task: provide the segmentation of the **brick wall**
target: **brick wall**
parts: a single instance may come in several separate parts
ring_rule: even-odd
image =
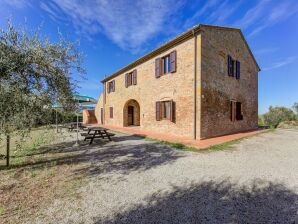
[[[258,105],[258,68],[244,42],[239,32],[235,30],[217,29],[204,29],[202,36],[202,66],[201,89],[202,93],[201,98],[201,138],[205,138],[252,129],[257,127]],[[227,69],[227,56],[228,54],[237,60],[241,62],[241,76],[239,80],[234,77],[229,77]],[[230,119],[230,100],[232,99],[241,102],[243,109],[243,120],[232,122]]]
[[[101,108],[103,108],[103,102],[104,104],[103,100],[104,96],[105,95],[101,94],[96,105],[95,110],[95,116],[97,120],[98,124],[101,124]]]
[[[155,57],[108,81],[115,80],[115,92],[107,93],[107,83],[105,83],[105,94],[101,96],[95,111],[98,121],[100,121],[100,109],[104,104],[104,120],[105,124],[123,127],[127,125],[127,103],[131,100],[137,101],[140,107],[139,114],[135,119],[139,119],[140,129],[181,136],[194,137],[194,65],[195,39],[197,44],[196,91],[197,98],[196,103],[196,139],[205,138],[241,131],[252,129],[257,127],[258,101],[258,68],[243,39],[239,31],[234,29],[227,29],[202,27],[202,32],[198,34],[197,39],[193,37],[158,55],[158,57],[164,56],[175,50],[177,51],[177,71],[158,78],[155,77]],[[168,100],[174,100],[176,107],[176,116],[175,123],[168,120],[156,121],[156,109],[155,105],[157,101],[165,101]],[[234,77],[229,77],[227,71],[227,56],[228,54],[241,62],[241,76],[239,81]],[[230,100],[235,100],[242,103],[244,120],[232,122],[230,118]],[[134,71],[132,70],[137,69],[137,84],[125,88],[125,74]],[[110,107],[113,107],[113,118],[110,118]]]
[[[125,73],[120,75],[113,79],[115,82],[115,92],[106,93],[105,115],[105,123],[109,125],[122,126],[124,125],[123,115],[125,104],[132,99],[136,100],[140,106],[140,128],[153,131],[176,135],[193,137],[193,118],[194,108],[193,98],[194,63],[194,38],[191,38],[161,54],[157,57],[161,57],[168,54],[174,50],[177,50],[177,72],[168,74],[159,78],[155,78],[155,61],[156,57],[151,59],[136,67],[137,71],[137,85],[133,85],[126,88],[125,85]],[[156,114],[155,105],[156,101],[164,101],[167,100],[174,100],[176,105],[176,122],[174,123],[168,120],[156,121]],[[113,119],[109,117],[109,107],[113,107],[114,114]]]

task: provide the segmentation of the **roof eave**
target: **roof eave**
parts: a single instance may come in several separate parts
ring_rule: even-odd
[[[121,74],[148,60],[171,48],[172,47],[190,38],[196,33],[200,32],[201,27],[202,26],[198,25],[187,31],[183,33],[175,38],[164,44],[158,48],[145,55],[133,62],[121,69],[109,76],[100,81],[103,83],[104,83],[114,78],[120,74]]]

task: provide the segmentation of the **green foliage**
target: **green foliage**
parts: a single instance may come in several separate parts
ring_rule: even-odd
[[[279,123],[286,121],[291,121],[296,119],[295,113],[290,109],[285,107],[274,107],[270,106],[269,109],[269,111],[263,115],[265,125],[267,125],[275,128],[277,127]]]
[[[265,126],[264,116],[263,115],[259,115],[258,118],[258,126]]]
[[[5,211],[5,209],[4,208],[0,206],[0,217]]]
[[[16,28],[9,22],[6,30],[0,30],[0,127],[0,134],[9,134],[17,130],[28,130],[36,124],[50,122],[51,116],[49,105],[58,99],[65,109],[70,110],[75,106],[72,97],[76,84],[71,78],[72,73],[83,74],[84,70],[81,67],[81,56],[77,51],[74,43],[66,42],[61,35],[58,43],[51,43],[48,38],[41,38],[38,30],[32,33],[24,28]]]
[[[160,144],[168,145],[169,146],[175,149],[184,150],[182,151],[187,151],[198,152],[199,149],[193,147],[189,147],[185,145],[180,143],[176,143],[172,142],[159,140],[147,137],[146,136],[145,140],[157,142]]]
[[[298,102],[295,102],[293,106],[293,108],[297,115],[298,117]]]
[[[52,109],[50,114],[51,118],[49,119],[51,124],[55,124],[56,122],[56,114],[57,112],[58,124],[60,124],[72,122],[76,122],[77,118],[77,114],[75,112],[60,110]],[[82,120],[82,114],[79,114],[79,120]]]
[[[212,145],[202,151],[220,151],[225,150],[230,148],[234,145],[239,143],[243,140],[241,139],[237,139],[239,140],[228,141],[230,142],[225,142],[220,144]]]

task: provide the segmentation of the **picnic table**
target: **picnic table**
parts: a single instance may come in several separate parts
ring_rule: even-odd
[[[76,122],[72,122],[65,125],[65,127],[68,128],[68,131],[73,131],[77,129],[77,124],[79,129],[80,130],[81,130],[87,127],[85,126],[80,122],[78,124]]]
[[[90,143],[88,144],[92,144],[94,139],[97,138],[103,138],[101,139],[108,138],[110,142],[111,140],[112,142],[111,136],[113,136],[116,134],[110,133],[109,134],[108,129],[100,127],[87,127],[85,128],[89,131],[86,133],[81,133],[81,135],[85,137],[84,140],[85,142],[88,139],[90,139]]]

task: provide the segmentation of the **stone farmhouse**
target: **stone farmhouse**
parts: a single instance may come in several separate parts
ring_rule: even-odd
[[[133,128],[164,134],[189,137],[196,139],[203,139],[228,134],[250,130],[257,128],[258,114],[258,73],[260,69],[240,29],[200,24],[185,32],[102,80],[104,91],[100,97],[95,112],[97,123],[109,126]]]

